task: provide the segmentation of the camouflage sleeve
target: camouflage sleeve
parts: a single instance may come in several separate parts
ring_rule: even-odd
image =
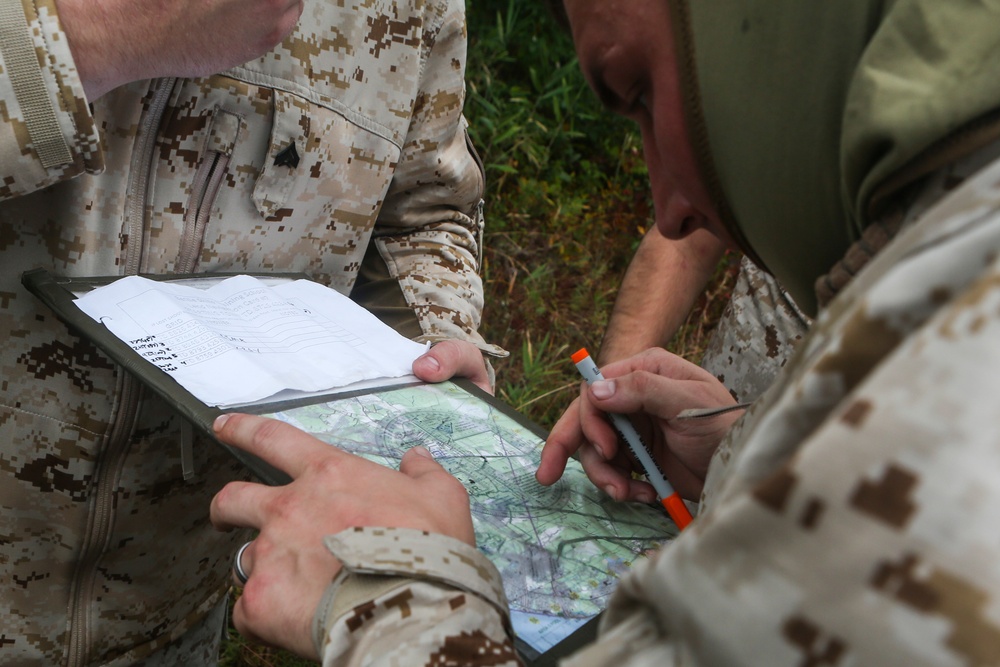
[[[484,179],[481,165],[467,137],[466,122],[462,115],[466,50],[464,3],[459,0],[440,0],[427,10],[437,22],[424,31],[424,61],[419,89],[399,163],[377,223],[375,241],[381,261],[385,261],[390,275],[398,282],[408,305],[415,311],[422,331],[419,340],[437,341],[449,338],[470,340],[488,354],[506,356],[502,349],[486,343],[478,333],[483,305],[483,287],[479,271],[483,227],[482,206]]]
[[[23,195],[87,171],[98,172],[103,166],[97,131],[63,31],[59,23],[55,0],[0,0],[0,103],[2,110],[0,121],[0,201]]]
[[[360,665],[376,666],[465,665],[469,667],[513,667],[519,663],[513,644],[506,600],[498,571],[477,549],[455,539],[409,529],[355,528],[327,538],[326,545],[344,566],[325,594],[314,619],[313,638],[325,667]]]
[[[872,260],[822,315],[777,384],[752,408],[712,462],[702,515],[655,559],[625,577],[612,599],[599,643],[576,657],[571,667],[614,664],[623,667],[662,665],[1000,665],[1000,541],[996,527],[1000,508],[1000,449],[996,426],[1000,384],[1000,159],[919,219]]]

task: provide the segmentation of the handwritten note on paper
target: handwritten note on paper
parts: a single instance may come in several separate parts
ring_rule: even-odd
[[[130,276],[81,296],[75,303],[149,361],[174,377],[181,385],[208,405],[229,406],[254,402],[287,389],[313,393],[375,378],[394,378],[410,374],[413,360],[427,348],[403,337],[348,298],[331,289],[306,280],[292,281],[269,287],[251,276],[237,276],[214,284],[206,289]]]

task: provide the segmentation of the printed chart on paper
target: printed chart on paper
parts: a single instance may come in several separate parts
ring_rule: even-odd
[[[400,388],[270,414],[342,448],[396,469],[405,450],[419,444],[428,448],[438,462],[464,483],[469,492],[478,545],[502,573],[518,637],[544,652],[587,619],[603,609],[619,575],[646,552],[677,533],[660,509],[640,504],[616,503],[593,487],[576,461],[571,460],[560,483],[544,488],[534,478],[542,443],[539,437],[496,408],[451,383]]]

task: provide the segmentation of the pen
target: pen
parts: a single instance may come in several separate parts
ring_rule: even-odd
[[[631,422],[621,414],[608,413],[614,425],[641,466],[647,479],[654,488],[668,514],[681,531],[692,521],[692,517],[682,499],[667,480],[653,459]],[[570,357],[588,384],[605,379],[585,348],[582,348]]]

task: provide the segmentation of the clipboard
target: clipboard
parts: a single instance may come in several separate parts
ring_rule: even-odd
[[[22,274],[22,284],[44,303],[75,333],[91,341],[121,367],[141,381],[148,389],[172,406],[200,431],[225,449],[267,484],[280,485],[290,482],[289,476],[258,458],[220,442],[214,436],[212,425],[218,416],[227,412],[246,412],[270,416],[307,414],[359,398],[392,397],[411,389],[439,386],[420,383],[399,384],[348,391],[333,391],[287,401],[263,402],[252,405],[222,408],[206,405],[166,373],[145,359],[101,324],[73,304],[78,296],[118,279],[122,276],[75,278],[54,276],[41,268]],[[530,642],[518,636],[514,644],[527,665],[534,667],[553,667],[558,660],[596,638],[599,609],[587,620],[570,631],[563,632],[553,643]],[[509,406],[465,379],[455,379],[443,385],[453,385],[470,397],[488,407],[491,413],[511,422],[529,434],[537,447],[547,436],[545,431]],[[188,280],[206,281],[206,274],[197,275],[143,276],[155,280],[183,281]],[[302,274],[287,273],[256,276],[275,281],[309,279]],[[221,280],[238,274],[213,274],[208,278]],[[477,491],[470,488],[470,497],[475,499]],[[665,521],[660,511],[648,508]],[[659,537],[666,537],[670,530],[665,526],[665,533]],[[486,553],[496,563],[495,554]],[[477,531],[483,549],[482,538]]]
[[[144,359],[127,344],[109,332],[101,323],[96,321],[73,304],[79,295],[111,283],[122,276],[80,277],[56,277],[44,269],[33,269],[22,274],[22,284],[48,307],[75,334],[93,343],[112,360],[187,419],[196,429],[224,448],[268,485],[282,485],[292,481],[287,475],[259,458],[215,440],[212,425],[217,417],[226,412],[249,411],[249,409],[223,409],[207,405],[197,398],[169,375]],[[196,277],[185,275],[167,276],[142,276],[153,280],[183,280]],[[269,275],[277,280],[293,280],[307,277],[300,274]],[[221,279],[237,274],[215,274]]]

